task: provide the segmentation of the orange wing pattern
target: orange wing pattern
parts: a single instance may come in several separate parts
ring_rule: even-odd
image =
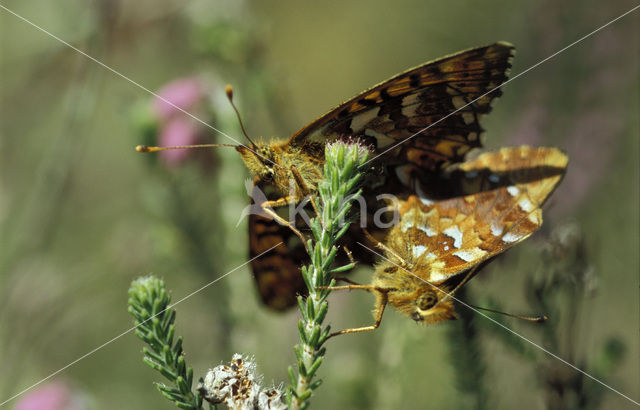
[[[410,196],[400,207],[401,220],[395,228],[396,233],[389,236],[388,246],[408,258],[413,266],[416,274],[429,282],[438,283],[460,274],[498,254],[525,239],[542,225],[542,212],[540,208],[561,180],[565,172],[568,159],[562,152],[553,148],[518,147],[514,148],[504,148],[497,152],[483,154],[475,160],[461,164],[451,175],[458,175],[459,189],[468,194],[451,198],[435,200],[424,195]]]
[[[399,205],[400,221],[389,233],[385,246],[387,258],[398,262],[383,261],[376,270],[371,286],[375,289],[383,289],[385,297],[377,297],[375,311],[379,322],[385,304],[389,303],[400,312],[421,323],[434,323],[455,318],[453,299],[448,296],[478,272],[478,268],[489,262],[493,258],[528,237],[542,225],[542,212],[540,208],[562,179],[568,160],[564,154],[553,148],[517,147],[481,155],[475,160],[464,163],[449,174],[455,190],[472,192],[465,195],[436,199],[422,195],[411,195]],[[399,262],[403,269],[397,267]]]

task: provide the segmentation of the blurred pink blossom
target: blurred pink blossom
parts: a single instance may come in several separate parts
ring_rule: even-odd
[[[192,145],[201,142],[200,138],[202,127],[190,118],[183,116],[176,116],[165,123],[159,131],[158,141],[160,146]],[[178,165],[187,159],[193,152],[193,150],[184,149],[180,150],[170,150],[160,152],[160,157],[163,162],[170,166]]]
[[[199,79],[191,77],[185,77],[171,82],[160,89],[157,93],[161,98],[154,99],[153,108],[157,115],[162,119],[167,120],[175,114],[186,115],[178,109],[188,111],[204,99],[204,88]],[[168,104],[166,101],[172,102]]]
[[[157,93],[162,98],[156,98],[153,102],[153,109],[159,120],[157,140],[158,146],[177,146],[198,144],[206,142],[204,138],[205,132],[204,126],[181,110],[188,112],[196,117],[206,121],[210,119],[205,117],[206,109],[206,86],[203,81],[195,77],[185,77],[173,81],[161,88]],[[199,150],[182,149],[162,151],[159,154],[161,162],[170,167],[179,166],[191,157],[200,156],[205,165],[210,165],[211,155]],[[175,107],[165,102],[170,101]]]
[[[19,400],[13,410],[82,410],[86,408],[82,403],[84,401],[78,396],[73,393],[66,384],[58,382],[53,382],[29,392]]]

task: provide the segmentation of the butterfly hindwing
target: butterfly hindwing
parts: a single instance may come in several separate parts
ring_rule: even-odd
[[[259,214],[253,211],[248,218],[249,240],[249,248],[253,275],[261,299],[264,304],[276,310],[283,310],[295,304],[297,295],[304,293],[306,287],[301,274],[300,267],[308,258],[304,247],[289,227],[280,224],[265,214]],[[276,194],[272,192],[272,187],[256,178],[253,188],[253,198],[259,198],[262,196],[255,193],[257,189],[268,199],[272,199]],[[258,258],[254,258],[268,250],[270,250]]]
[[[528,237],[542,225],[542,213],[540,208],[561,180],[567,165],[567,156],[555,148],[518,147],[514,148],[504,148],[497,152],[483,154],[476,159],[460,165],[458,176],[470,194],[435,200],[422,196],[411,195],[399,208],[401,219],[396,229],[402,232],[389,237],[394,242],[391,246],[406,255],[416,267],[416,274],[421,271],[425,280],[437,283],[459,274],[499,254]],[[477,186],[484,187],[476,192]]]

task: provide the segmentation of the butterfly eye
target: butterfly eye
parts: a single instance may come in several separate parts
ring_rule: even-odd
[[[426,291],[422,296],[420,296],[417,302],[419,309],[425,311],[432,308],[437,302],[437,297],[434,292],[430,291]]]

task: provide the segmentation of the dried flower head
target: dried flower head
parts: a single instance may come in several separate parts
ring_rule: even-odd
[[[235,353],[229,365],[221,365],[209,371],[198,386],[198,390],[206,400],[213,404],[224,404],[232,409],[279,410],[287,408],[284,399],[282,391],[276,388],[261,389],[261,376],[256,374],[256,364],[250,359]]]

